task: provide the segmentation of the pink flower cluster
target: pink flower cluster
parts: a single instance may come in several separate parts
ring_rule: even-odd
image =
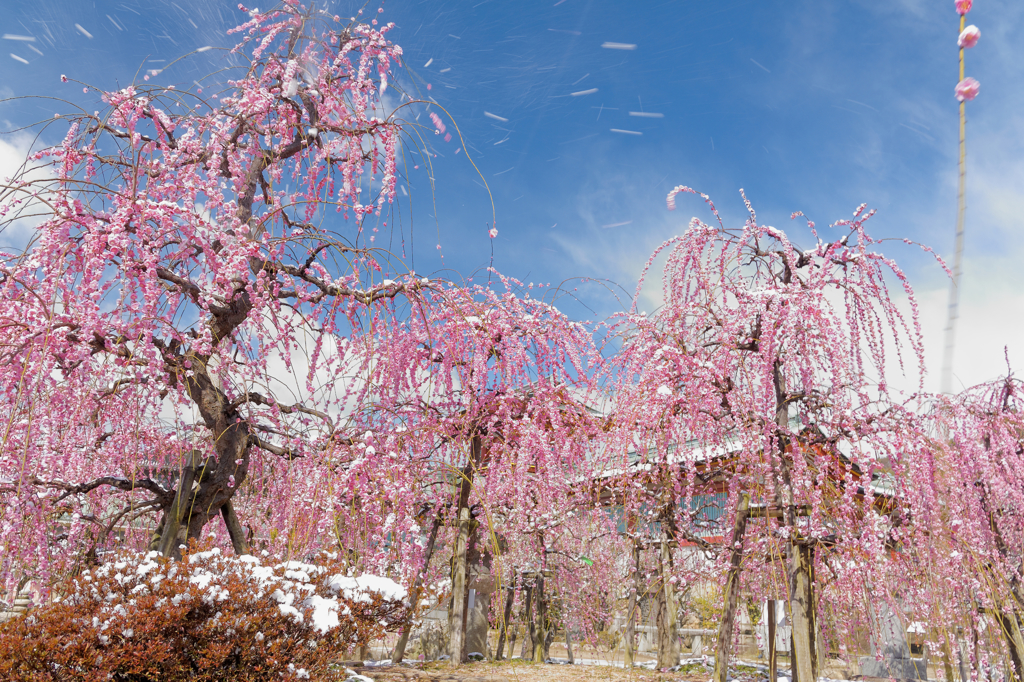
[[[963,79],[956,85],[954,93],[957,100],[963,102],[972,100],[977,96],[980,89],[980,83],[971,76]],[[957,44],[961,52],[961,73],[963,66],[963,50],[975,47],[978,43],[980,38],[980,29],[972,24],[963,29],[958,36]],[[957,0],[956,5],[958,13],[962,16],[969,12],[972,7],[972,0]],[[961,26],[963,21],[961,18]]]
[[[444,134],[444,138],[445,142],[450,142],[452,138],[451,134],[446,132],[446,126],[441,118],[435,113],[431,111],[430,117],[436,128],[435,134]]]
[[[960,102],[973,100],[978,95],[980,88],[980,83],[972,77],[968,77],[958,83],[955,89],[955,97]]]
[[[972,48],[977,45],[980,38],[980,29],[974,25],[970,25],[962,31],[958,38],[958,45],[960,48],[967,49]]]

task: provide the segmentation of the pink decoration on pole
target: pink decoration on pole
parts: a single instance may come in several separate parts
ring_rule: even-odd
[[[955,89],[955,96],[958,101],[969,101],[975,99],[979,92],[980,88],[980,83],[972,77],[968,77],[958,83]]]
[[[977,45],[980,38],[980,29],[974,25],[970,25],[962,31],[958,38],[958,47],[965,49],[972,48]]]

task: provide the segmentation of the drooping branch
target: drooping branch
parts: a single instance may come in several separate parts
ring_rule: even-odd
[[[109,486],[127,492],[142,489],[154,493],[163,503],[173,497],[173,491],[169,491],[157,482],[149,478],[130,479],[122,477],[110,476],[101,477],[85,483],[73,484],[55,480],[46,481],[33,476],[30,481],[33,485],[65,491],[55,500],[58,502],[72,495],[84,494],[103,486]],[[4,492],[11,492],[15,488],[10,488]]]

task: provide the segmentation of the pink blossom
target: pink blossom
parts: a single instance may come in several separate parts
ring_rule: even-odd
[[[970,25],[965,28],[958,37],[958,46],[965,49],[974,47],[978,43],[980,36],[980,30],[974,25]]]
[[[446,131],[446,127],[444,123],[440,117],[436,113],[432,112],[430,114],[430,119],[434,124],[436,129],[437,129],[435,134],[443,133]]]
[[[972,8],[973,0],[956,0],[956,10],[958,14],[962,15],[966,15]]]
[[[497,227],[492,227],[489,231],[489,235],[492,239],[497,237],[498,232],[496,228]]]
[[[955,89],[955,95],[957,100],[962,102],[972,100],[977,96],[980,89],[980,83],[974,78],[968,77],[958,83]]]

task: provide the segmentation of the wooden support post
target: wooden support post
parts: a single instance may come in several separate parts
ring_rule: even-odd
[[[791,619],[793,638],[793,648],[791,652],[794,682],[798,679],[802,682],[817,682],[816,628],[813,592],[813,572],[814,546],[794,540],[789,542],[789,576]]]
[[[743,493],[739,496],[730,545],[730,562],[724,592],[724,608],[717,639],[715,658],[715,667],[712,679],[715,682],[728,682],[728,667],[731,648],[736,609],[739,597],[741,564],[743,555],[743,541],[745,536],[750,500],[749,494]]]
[[[234,553],[239,556],[251,554],[245,536],[244,531],[238,519],[231,500],[228,500],[221,508],[222,515],[232,544]]]
[[[434,550],[439,529],[441,525],[441,517],[437,516],[433,521],[427,543],[423,565],[416,578],[410,594],[410,607],[405,619],[399,639],[392,657],[393,663],[397,664],[403,661],[405,652],[422,591],[423,584]]]
[[[510,620],[514,603],[515,589],[515,575],[513,574],[512,580],[506,589],[507,595],[502,620],[499,626],[499,634],[495,654],[495,660],[502,660],[504,657],[504,649],[506,641],[506,636],[511,625]],[[511,648],[509,657],[511,658]]]
[[[641,548],[639,542],[633,541],[633,562],[634,568],[631,592],[628,603],[624,637],[625,641],[625,648],[624,665],[627,669],[632,667],[635,662],[635,623],[640,591],[640,570]]]
[[[450,639],[449,648],[450,662],[453,667],[462,664],[462,656],[465,643],[466,589],[467,581],[467,551],[470,527],[470,507],[460,505],[458,520],[458,525],[453,562],[452,595],[452,604],[449,614],[449,627]]]
[[[776,644],[777,628],[776,601],[770,598],[767,603],[767,654],[769,670],[768,682],[777,682],[777,649]]]
[[[536,624],[535,632],[533,661],[539,663],[544,663],[548,638],[547,607],[546,598],[544,592],[544,578],[542,572],[538,571],[536,587],[534,591],[534,595],[536,602],[535,620]]]
[[[463,661],[466,630],[466,610],[468,590],[467,579],[467,556],[469,537],[472,529],[469,502],[476,462],[478,458],[481,446],[481,439],[477,436],[472,439],[471,451],[468,463],[460,471],[457,514],[456,519],[457,529],[452,568],[452,592],[451,607],[449,611],[449,653],[451,666],[459,666]]]
[[[799,671],[795,662],[795,645],[794,630],[792,627],[792,610],[791,603],[787,601],[790,611],[790,621],[791,625],[790,630],[790,650],[789,654],[790,662],[791,682],[799,682]]]
[[[672,571],[671,543],[671,537],[665,527],[667,521],[663,521],[663,528],[660,546],[660,571],[661,585],[660,622],[658,622],[658,657],[656,667],[660,669],[673,667],[679,665],[679,639],[677,633],[677,608]]]

